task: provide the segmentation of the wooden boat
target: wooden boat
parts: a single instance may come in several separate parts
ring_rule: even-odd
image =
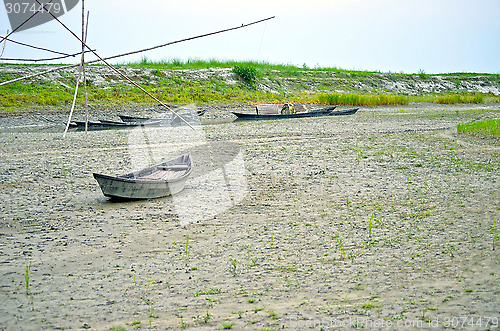
[[[150,126],[161,125],[162,123],[160,120],[143,122],[123,122],[104,120],[100,120],[98,121],[91,121],[87,122],[87,127],[92,130],[101,129],[124,128],[140,126]],[[80,129],[84,129],[86,125],[86,121],[74,121],[70,123],[70,127],[72,127]]]
[[[260,120],[283,119],[295,118],[318,117],[322,116],[345,115],[351,115],[356,113],[359,108],[344,110],[335,111],[336,106],[333,106],[324,108],[307,112],[291,114],[257,114],[241,113],[233,112],[239,119],[246,120]]]
[[[192,163],[191,154],[188,153],[169,161],[163,162],[153,166],[134,172],[118,176],[111,176],[94,173],[93,176],[97,181],[104,195],[116,199],[134,200],[143,199],[157,198],[175,194],[182,191],[188,178],[192,171]]]
[[[172,119],[172,117],[151,117],[153,118],[141,117],[122,115],[118,115],[123,122],[137,122],[135,123],[145,122],[153,120],[163,120],[163,121],[167,120],[167,121]],[[205,110],[197,111],[197,114],[199,117],[204,115],[206,112],[206,108]],[[172,116],[178,119],[175,115],[172,114]],[[183,114],[179,114],[180,116],[184,116]]]

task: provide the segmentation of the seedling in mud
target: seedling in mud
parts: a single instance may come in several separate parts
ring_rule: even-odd
[[[450,255],[453,259],[454,255],[455,246],[453,243],[452,245],[443,251],[443,253],[447,253],[450,254]]]
[[[149,318],[152,318],[156,316],[154,316],[153,301],[148,301],[148,302],[150,305],[150,313]]]
[[[251,268],[252,266],[256,266],[258,263],[257,264],[258,258],[259,257],[254,257],[256,258],[251,259],[251,265],[250,263]]]
[[[201,316],[192,316],[192,317],[194,321],[194,325],[196,326],[201,324],[200,321],[201,321],[206,324],[207,323],[212,319],[213,319],[213,315],[210,314],[207,309],[207,313],[205,315]]]
[[[191,246],[189,244],[189,236],[188,234],[186,241],[184,254],[183,255],[186,265],[188,265],[190,253]]]
[[[217,294],[221,293],[221,289],[219,288],[215,289],[210,289],[205,291],[201,290],[197,292],[196,292],[194,296],[196,297],[200,295],[204,295]]]
[[[368,227],[370,241],[372,238],[372,232],[373,222],[374,216],[372,213],[372,216],[370,220],[369,219]]]
[[[144,283],[145,289],[145,295],[147,296],[150,286],[151,286],[155,279],[155,277],[151,278],[150,280],[149,275],[147,272],[146,279],[147,281],[145,285]]]
[[[297,215],[297,210],[296,199],[294,199],[294,216],[296,223],[298,218]]]
[[[250,258],[250,249],[251,245],[247,245],[247,271],[248,271],[250,264],[251,259]]]
[[[500,244],[499,236],[497,228],[497,225],[496,218],[493,218],[493,235],[494,233],[493,240],[493,250],[495,250],[495,246],[499,244]]]
[[[258,257],[251,258],[250,255],[250,251],[251,245],[248,245],[247,248],[247,272],[249,268],[257,265]]]
[[[25,282],[26,294],[30,295],[31,294],[30,285],[31,266],[31,262],[26,266],[25,271]]]
[[[153,303],[152,301],[148,301],[148,303],[150,306],[149,323],[149,330],[153,329],[152,328],[152,319],[156,317],[158,317],[154,315]]]
[[[271,237],[269,241],[268,242],[270,248],[272,248],[274,245],[274,228],[273,228],[271,233]]]
[[[189,326],[189,325],[184,323],[183,318],[183,316],[181,315],[179,315],[180,319],[180,329],[183,330]]]
[[[352,202],[350,200],[348,196],[346,196],[346,205],[347,209],[349,209],[351,205]]]
[[[341,256],[344,261],[346,258],[345,246],[342,241],[339,237],[338,235],[334,235],[336,236],[332,236],[332,240],[333,239],[337,241],[337,244],[341,252]]]
[[[333,301],[328,301],[325,305],[325,307],[323,309],[330,314],[334,311],[335,302]]]
[[[329,185],[332,185],[333,183],[333,181],[335,177],[333,176],[331,176],[329,180]]]
[[[207,304],[211,309],[216,301],[210,297],[208,297],[206,298],[207,302]],[[207,313],[208,315],[208,312]]]
[[[232,329],[234,325],[234,322],[224,322],[222,323],[221,324],[222,328],[225,329]]]
[[[229,270],[231,274],[236,275],[237,264],[240,262],[236,259],[231,259],[230,262],[230,268]]]

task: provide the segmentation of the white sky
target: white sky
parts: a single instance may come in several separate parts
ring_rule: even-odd
[[[121,58],[118,62],[137,60],[144,56],[153,59],[183,59],[255,60],[275,63],[366,70],[374,70],[412,73],[423,69],[426,73],[471,72],[500,73],[500,0],[287,0],[209,0],[185,0],[181,1],[155,0],[85,0],[85,6],[90,12],[88,44],[104,57],[165,43],[179,39],[228,28],[272,16],[277,18],[265,23],[219,35],[182,43],[132,57]],[[82,48],[75,39],[56,22],[50,22],[24,32],[15,33],[12,38],[19,41],[66,52],[77,52]],[[3,58],[36,58],[51,57],[49,53],[35,51],[8,43]],[[72,29],[81,35],[81,6],[77,7],[60,19]],[[10,25],[2,1],[0,1],[0,35],[4,35]],[[65,62],[74,63],[78,60],[72,59]]]

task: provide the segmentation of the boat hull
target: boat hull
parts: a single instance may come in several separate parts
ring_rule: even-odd
[[[97,181],[104,195],[110,198],[136,200],[158,198],[176,194],[183,190],[186,182],[187,178],[183,180],[174,182],[152,182],[148,183],[142,182],[134,182],[118,181],[113,177],[109,177],[104,175],[94,174],[94,177]]]
[[[112,176],[95,173],[93,175],[105,196],[116,199],[131,200],[150,199],[163,197],[179,193],[184,187],[192,170],[191,154],[186,154],[175,159],[165,162],[131,173],[119,176]],[[165,179],[154,179],[154,174],[161,172],[157,169],[162,167],[166,168],[180,165],[186,168],[177,172],[173,177]]]
[[[137,123],[133,122],[120,122],[102,120],[98,122],[87,122],[81,121],[74,121],[70,123],[70,127],[77,128],[75,129],[82,130],[86,128],[90,130],[99,130],[129,128],[133,128],[139,126],[158,126],[162,124],[160,121],[153,121]]]
[[[118,115],[123,122],[129,122],[142,123],[150,121],[161,120],[165,122],[169,122],[177,117],[171,114],[169,117],[140,117],[124,115]],[[204,115],[206,111],[207,110],[203,110],[201,111],[197,111],[197,116],[200,117]],[[186,116],[186,114],[178,114],[181,116]],[[187,114],[188,118],[192,114]]]
[[[241,113],[233,112],[233,114],[242,120],[269,120],[280,119],[301,118],[316,117],[342,115],[351,115],[357,112],[358,108],[354,109],[335,111],[336,106],[331,106],[333,107],[329,107],[305,113],[287,114],[255,114]]]

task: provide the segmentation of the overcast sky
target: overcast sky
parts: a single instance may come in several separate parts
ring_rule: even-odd
[[[154,51],[120,59],[116,62],[134,61],[144,56],[154,60],[167,59],[183,59],[255,60],[283,64],[306,65],[310,67],[334,67],[349,69],[414,73],[422,70],[427,73],[472,72],[500,73],[500,0],[286,0],[185,0],[181,1],[157,0],[85,0],[85,7],[90,13],[88,44],[104,57],[236,26],[272,16],[277,17],[265,23],[214,36],[170,46]],[[12,35],[14,40],[65,52],[77,52],[82,47],[58,22],[53,21]],[[3,58],[45,58],[53,55],[7,43]],[[81,35],[81,4],[60,19],[72,29]],[[0,35],[5,35],[7,29],[11,29],[5,8],[0,0]],[[65,62],[74,63],[78,60],[70,59]]]

